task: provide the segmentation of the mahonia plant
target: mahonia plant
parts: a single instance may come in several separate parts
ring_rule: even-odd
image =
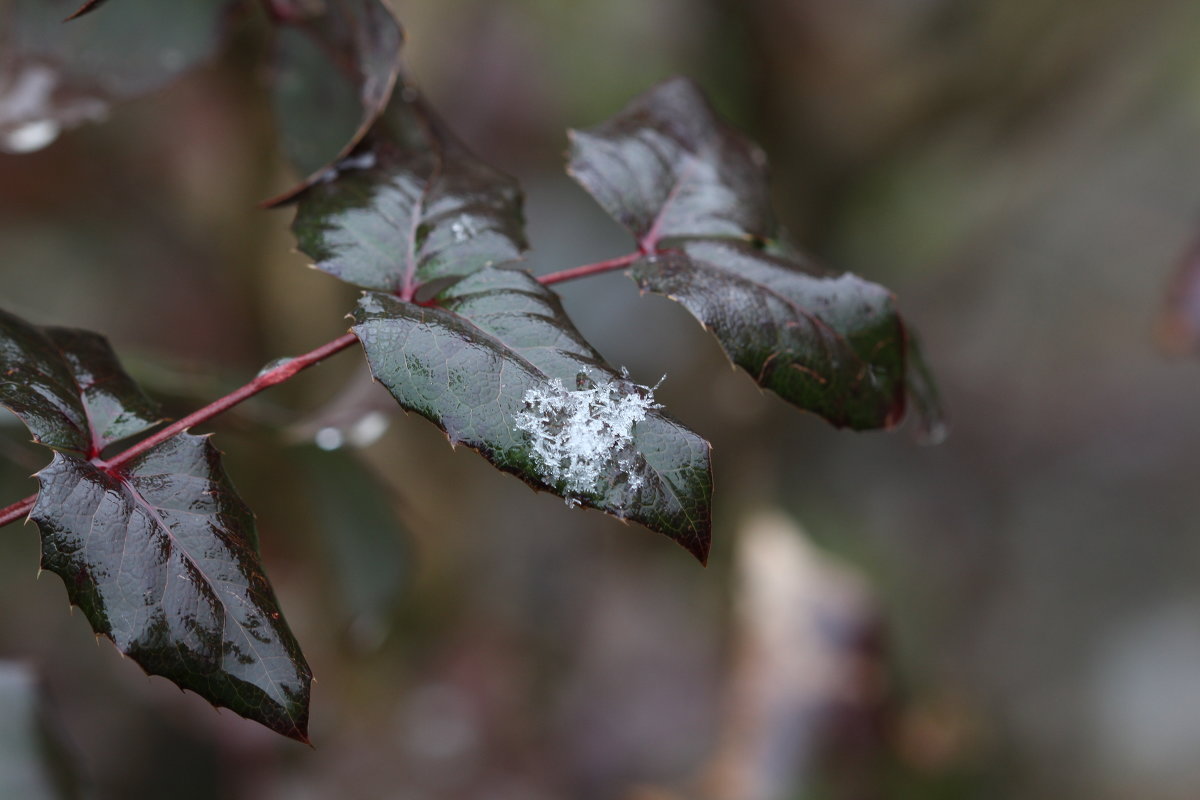
[[[312,673],[280,610],[261,562],[252,513],[238,496],[208,436],[189,432],[231,407],[344,349],[361,346],[373,375],[405,410],[427,417],[448,436],[534,487],[668,535],[704,563],[710,548],[711,445],[664,410],[647,388],[610,366],[575,328],[551,286],[621,269],[641,288],[681,302],[760,386],[842,428],[893,428],[913,406],[929,433],[939,426],[936,392],[889,291],[855,276],[826,274],[791,246],[770,208],[764,153],[718,118],[696,85],[680,77],[651,88],[606,123],[571,133],[569,173],[633,236],[632,252],[601,262],[536,276],[519,263],[526,248],[519,187],[513,179],[475,157],[446,127],[401,71],[402,28],[381,0],[262,1],[273,42],[272,96],[285,150],[306,179],[267,204],[294,206],[296,242],[319,270],[362,289],[348,333],[306,354],[273,362],[243,387],[182,419],[169,423],[123,369],[105,339],[91,332],[32,324],[7,311],[0,312],[0,400],[53,456],[38,474],[39,493],[0,510],[0,526],[29,517],[41,531],[42,567],[58,574],[94,629],[145,669],[287,736],[306,742]],[[0,144],[13,151],[37,149],[66,127],[100,117],[114,101],[151,90],[213,54],[232,13],[255,14],[254,4],[224,0],[91,0],[78,8],[65,0],[0,0],[0,45],[9,58],[0,64],[0,84],[22,101],[0,103]],[[143,47],[119,47],[141,31]]]

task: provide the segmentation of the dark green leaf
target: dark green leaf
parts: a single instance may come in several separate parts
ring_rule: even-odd
[[[572,133],[570,172],[609,213],[633,232],[645,257],[633,264],[630,272],[642,289],[663,294],[682,303],[716,336],[731,360],[788,401],[822,416],[835,425],[863,429],[893,426],[904,417],[908,392],[907,333],[886,289],[850,275],[826,276],[788,247],[770,209],[765,157],[760,149],[720,120],[699,90],[689,80],[673,79],[645,93],[614,118],[588,131]],[[927,371],[923,397],[934,396]],[[933,414],[937,403],[926,403],[923,408]]]
[[[206,438],[181,433],[117,468],[103,468],[72,454],[57,452],[52,463],[38,474],[41,490],[31,516],[42,532],[42,565],[63,578],[70,600],[82,609],[95,631],[108,637],[143,668],[287,736],[306,742],[311,672],[283,618],[259,560],[253,516],[237,495],[219,463],[219,455]]]
[[[147,430],[160,419],[157,408],[124,372],[106,340],[97,334],[79,330],[56,328],[37,328],[0,309],[0,403],[18,415],[29,429],[35,441],[52,447],[75,451],[89,457],[97,455],[109,444]]]
[[[648,392],[613,372],[570,324],[556,296],[523,271],[492,268],[478,271],[439,295],[440,308],[422,307],[382,294],[366,293],[355,313],[354,331],[363,343],[373,372],[404,408],[425,416],[446,431],[452,443],[467,444],[501,469],[513,473],[531,485],[669,535],[704,562],[709,548],[711,479],[709,443],[648,404]],[[604,436],[578,438],[581,417],[599,426],[620,427],[620,412],[640,408],[628,441]],[[535,440],[547,436],[554,444],[573,443],[581,459],[548,461],[538,454]],[[539,398],[575,404],[579,417],[548,411]],[[520,420],[533,421],[535,430],[518,428]]]
[[[444,127],[419,98],[397,94],[383,117],[331,180],[315,185],[302,194],[293,228],[301,250],[314,259],[316,267],[354,285],[411,299],[422,284],[436,279],[469,274],[485,267],[518,258],[525,248],[520,191],[515,181],[475,159]]]
[[[172,2],[157,0],[127,0],[63,26],[62,20],[76,11],[83,13],[96,4],[79,7],[79,0],[0,0],[0,131],[0,150],[20,152],[38,149],[52,141],[60,130],[91,120],[103,119],[114,102],[158,89],[189,68],[213,56],[220,40],[222,13],[231,0],[191,0]]]
[[[277,65],[273,87],[273,99],[287,155],[307,178],[300,186],[273,202],[282,202],[322,178],[333,165],[349,156],[385,109],[400,76],[403,32],[390,10],[378,0],[348,0],[326,6],[324,13],[279,26],[277,42]]]

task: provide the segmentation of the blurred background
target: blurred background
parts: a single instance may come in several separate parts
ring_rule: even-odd
[[[347,353],[213,422],[229,473],[257,515],[268,573],[316,675],[309,750],[144,674],[69,609],[58,577],[38,574],[36,528],[6,527],[0,543],[0,785],[10,797],[521,800],[853,800],[873,798],[1196,798],[1200,779],[1200,364],[1163,357],[1154,340],[1155,320],[1175,267],[1200,228],[1200,4],[1186,0],[977,0],[575,0],[397,0],[412,76],[470,148],[524,183],[535,273],[627,253],[630,241],[562,172],[566,128],[594,125],[658,80],[682,72],[705,86],[719,109],[768,150],[780,217],[819,260],[890,286],[921,335],[954,423],[944,445],[919,448],[910,433],[841,433],[755,389],[683,309],[613,274],[560,287],[576,324],[608,359],[657,391],[670,411],[715,444],[714,551],[706,570],[667,539],[529,491],[418,418],[403,416]],[[135,375],[178,416],[241,384],[269,359],[305,351],[343,332],[355,293],[292,253],[289,212],[254,207],[294,180],[276,151],[256,26],[244,22],[211,64],[27,155],[0,155],[0,304],[34,321],[103,331]],[[46,456],[10,415],[0,419],[0,506],[29,494]]]

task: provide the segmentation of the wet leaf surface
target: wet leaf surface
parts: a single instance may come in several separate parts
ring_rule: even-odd
[[[222,470],[218,453],[206,438],[181,433],[114,468],[98,458],[108,444],[149,430],[159,419],[155,406],[123,371],[107,342],[97,334],[73,329],[39,328],[0,310],[0,403],[17,414],[40,443],[56,448],[52,463],[37,474],[40,490],[30,517],[42,533],[42,566],[63,578],[71,602],[81,608],[95,631],[112,639],[119,649],[145,669],[285,735],[305,741],[311,673],[280,612],[260,561],[253,517]]]
[[[291,738],[306,742],[311,673],[282,615],[260,563],[252,514],[236,494],[207,438],[181,433],[116,469],[104,469],[73,454],[57,452],[52,463],[38,474],[41,491],[31,516],[42,531],[42,566],[63,578],[71,603],[80,606],[95,631],[106,636],[150,674],[158,675]]]
[[[615,219],[631,230],[645,256],[629,269],[640,288],[676,299],[716,336],[731,360],[784,399],[839,426],[863,429],[893,426],[904,417],[908,391],[908,336],[887,289],[851,275],[828,276],[788,247],[770,208],[765,157],[760,149],[719,119],[695,84],[674,78],[645,93],[612,119],[589,130],[572,132],[569,171]],[[925,371],[925,397],[933,390]],[[933,414],[935,402],[924,405]]]
[[[891,295],[881,287],[848,274],[833,278],[801,272],[795,263],[767,255],[749,245],[732,240],[696,240],[680,243],[680,250],[638,261],[630,272],[642,289],[665,295],[681,303],[715,335],[732,361],[745,369],[761,385],[802,408],[817,413],[834,424],[862,429],[894,424],[905,413],[905,332],[893,308]]]
[[[317,268],[364,289],[396,293],[411,300],[419,286],[433,280],[469,274],[485,267],[517,259],[526,247],[521,206],[521,193],[515,181],[476,159],[458,142],[419,97],[396,95],[385,114],[355,152],[340,165],[336,175],[301,194],[293,228],[301,250],[314,259]]]
[[[531,394],[558,397],[571,392],[607,387],[604,401],[585,410],[601,426],[616,407],[637,405],[647,392],[611,370],[571,325],[555,295],[522,270],[488,268],[461,280],[438,297],[442,307],[421,307],[381,293],[366,293],[356,310],[354,331],[362,342],[374,374],[405,409],[424,415],[445,431],[452,442],[474,448],[498,468],[513,473],[531,485],[668,535],[704,562],[710,545],[710,445],[653,406],[631,427],[631,440],[607,451],[584,453],[594,471],[586,485],[573,484],[558,464],[548,466],[535,452],[531,433],[518,427],[518,418],[529,411]],[[550,419],[545,434],[563,439],[577,421]],[[598,446],[607,441],[600,435],[592,441]]]
[[[74,12],[84,13],[99,4],[89,3],[81,8],[76,0],[0,0],[0,151],[25,152],[46,146],[64,129],[86,122],[103,119],[114,102],[151,92],[214,55],[221,40],[223,13],[230,0],[187,0],[165,3],[154,0],[124,0],[64,25],[62,21]]]
[[[276,66],[271,92],[286,154],[306,178],[299,186],[272,202],[283,202],[319,180],[337,163],[350,155],[384,111],[400,78],[403,32],[392,13],[378,0],[350,0],[326,6],[323,14],[286,20],[277,27]]]
[[[61,328],[38,328],[0,309],[0,403],[14,412],[27,425],[36,442],[89,456],[97,454],[110,444],[149,429],[160,419],[157,408],[124,372],[106,340],[91,332]]]

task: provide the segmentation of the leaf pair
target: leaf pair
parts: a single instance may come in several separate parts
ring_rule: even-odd
[[[641,289],[670,297],[685,306],[716,337],[731,360],[784,399],[839,426],[864,429],[894,426],[905,416],[907,393],[920,392],[915,401],[927,430],[938,425],[937,401],[931,383],[922,384],[909,373],[924,368],[887,289],[852,275],[829,276],[786,246],[770,206],[765,156],[760,149],[721,121],[692,82],[677,78],[661,84],[632,102],[616,117],[587,131],[572,131],[569,172],[615,218],[636,237],[642,257],[631,265],[630,273]]]
[[[591,492],[575,492],[560,480],[563,464],[548,464],[523,420],[535,399],[597,381],[635,391],[577,333],[554,293],[513,264],[525,249],[520,192],[514,181],[473,157],[413,92],[397,94],[352,151],[291,197],[299,202],[293,227],[300,247],[324,271],[368,291],[353,316],[373,372],[405,409],[422,414],[445,431],[452,442],[466,444],[530,484],[667,534],[705,561],[710,543],[711,450],[705,440],[656,409],[633,426],[633,452],[617,453],[613,438],[591,437],[597,452],[585,455],[605,465]],[[572,136],[571,173],[638,239],[640,255],[629,270],[641,287],[679,300],[716,335],[732,360],[781,397],[838,425],[862,429],[894,426],[901,418],[922,366],[887,290],[853,276],[827,277],[784,248],[771,213],[762,151],[721,122],[691,82],[676,79],[653,89],[608,123]],[[917,406],[936,418],[936,397],[926,382]],[[646,476],[628,471],[630,458],[646,468]],[[595,408],[587,424],[607,424]],[[559,419],[554,436],[572,434]]]
[[[311,672],[283,618],[260,561],[253,516],[234,490],[208,437],[179,434],[122,463],[104,461],[100,455],[111,445],[149,431],[159,420],[157,408],[125,373],[104,338],[86,331],[36,327],[0,310],[0,403],[21,417],[36,441],[55,450],[52,462],[38,474],[40,490],[31,516],[42,532],[42,566],[62,577],[71,602],[82,609],[92,627],[145,669],[294,739],[306,740]]]

